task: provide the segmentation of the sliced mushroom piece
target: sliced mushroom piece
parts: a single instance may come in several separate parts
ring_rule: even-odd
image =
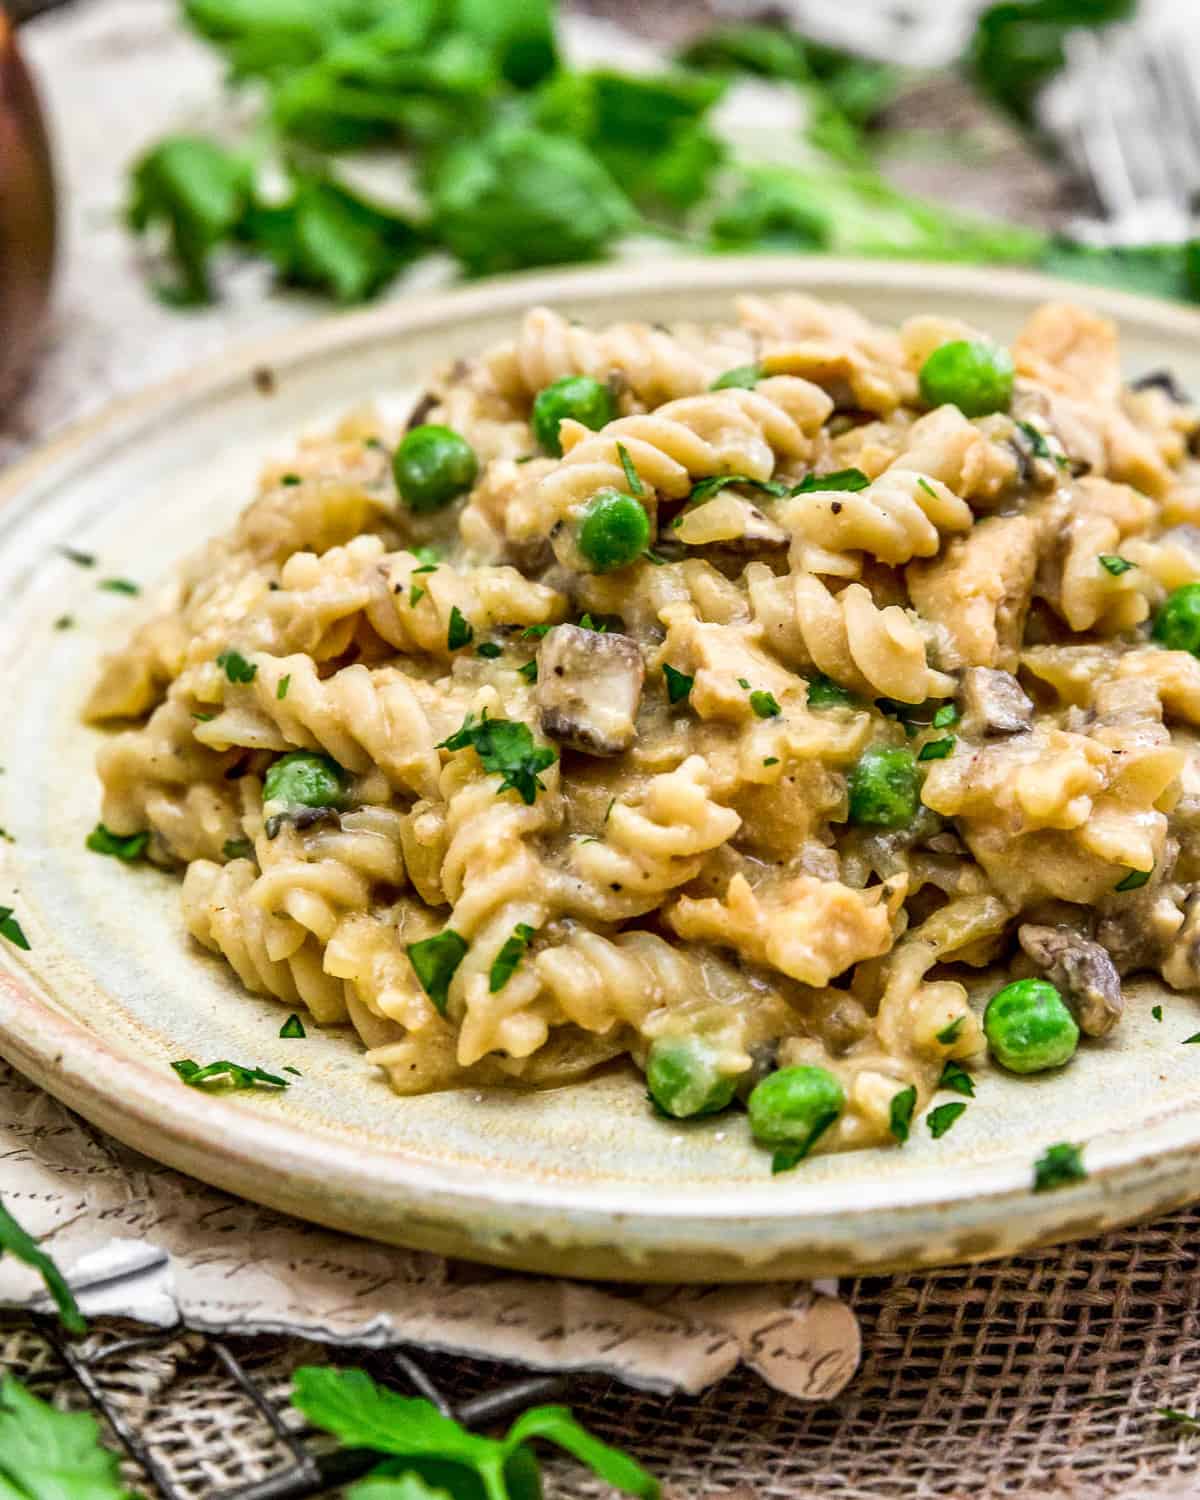
[[[539,648],[536,699],[540,710],[542,729],[548,737],[585,753],[599,757],[620,755],[634,743],[637,714],[644,680],[644,664],[639,647],[631,637],[617,633],[603,633],[563,623],[546,634]]]
[[[1074,1013],[1084,1034],[1095,1037],[1107,1035],[1115,1026],[1123,1013],[1124,1001],[1120,978],[1112,959],[1103,947],[1069,928],[1027,924],[1020,926],[1018,938],[1021,948],[1061,992]]]
[[[970,667],[963,674],[960,696],[963,712],[963,731],[968,735],[996,736],[1017,734],[1030,730],[1033,724],[1034,706],[1014,676],[1006,671],[984,667]]]

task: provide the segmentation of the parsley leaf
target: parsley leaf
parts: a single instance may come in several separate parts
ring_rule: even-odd
[[[838,1111],[830,1110],[817,1118],[808,1136],[802,1142],[778,1147],[774,1150],[772,1157],[771,1170],[773,1176],[794,1169],[811,1151],[821,1136],[838,1118]]]
[[[948,1131],[967,1108],[966,1104],[960,1101],[953,1101],[937,1106],[931,1110],[927,1118],[928,1127],[933,1138],[938,1139]]]
[[[627,449],[623,443],[617,442],[616,449],[629,489],[629,493],[637,498],[641,498],[645,492],[644,486],[629,454]]]
[[[0,1200],[0,1257],[7,1252],[40,1274],[48,1292],[56,1304],[62,1326],[73,1335],[85,1333],[87,1326],[68,1284],[55,1262],[20,1225]],[[4,1476],[3,1462],[9,1453],[0,1442],[0,1479]]]
[[[1100,554],[1098,558],[1099,563],[1111,576],[1118,577],[1131,570],[1137,565],[1117,555]]]
[[[943,1045],[950,1046],[958,1039],[965,1021],[965,1016],[960,1015],[950,1022],[936,1034],[936,1040]]]
[[[1021,420],[1016,423],[1017,428],[1022,432],[1028,441],[1032,452],[1035,457],[1045,459],[1050,459],[1052,454],[1045,436],[1035,425],[1030,422]]]
[[[255,853],[253,845],[249,838],[242,838],[226,840],[222,850],[225,860],[244,859],[253,859]]]
[[[1087,1172],[1082,1161],[1082,1147],[1067,1143],[1060,1143],[1049,1147],[1034,1164],[1034,1175],[1033,1188],[1035,1192],[1050,1191],[1076,1181],[1086,1180]]]
[[[121,836],[113,833],[102,823],[98,823],[95,828],[86,838],[86,847],[93,852],[113,857],[128,863],[135,862],[142,858],[149,842],[150,834],[146,831],[136,832],[128,836]]]
[[[889,1117],[889,1129],[894,1138],[902,1144],[908,1140],[917,1097],[916,1087],[910,1086],[896,1093],[891,1099]]]
[[[536,659],[532,659],[517,668],[518,674],[524,678],[527,683],[532,684],[536,683],[538,679],[538,668]]]
[[[947,1089],[969,1097],[975,1097],[974,1083],[970,1074],[958,1063],[947,1059],[938,1083],[939,1088]]]
[[[279,681],[276,692],[276,700],[282,700],[286,698],[289,690],[291,673],[284,675]]]
[[[436,747],[455,751],[469,747],[473,747],[486,771],[502,773],[502,781],[497,793],[510,789],[516,790],[527,805],[533,805],[538,791],[545,789],[538,774],[557,759],[557,753],[550,747],[537,745],[528,726],[524,722],[495,718],[484,718],[476,723],[470,713],[461,728]]]
[[[1163,1009],[1161,1004],[1151,1007],[1151,1015],[1156,1022],[1162,1022],[1163,1018]]]
[[[307,1034],[300,1016],[295,1013],[291,1013],[283,1024],[279,1032],[279,1038],[284,1039],[305,1039]]]
[[[753,712],[759,718],[772,718],[780,715],[781,709],[773,694],[765,690],[755,690],[750,693],[749,701]]]
[[[660,1486],[636,1461],[592,1436],[563,1407],[534,1407],[519,1417],[502,1440],[472,1434],[423,1398],[403,1396],[374,1382],[364,1371],[302,1366],[294,1375],[293,1403],[313,1425],[334,1435],[345,1447],[365,1449],[404,1460],[403,1465],[386,1464],[375,1475],[415,1474],[441,1485],[451,1484],[454,1494],[487,1496],[487,1500],[518,1500],[541,1491],[529,1442],[535,1438],[554,1443],[588,1466],[606,1483],[641,1500],[658,1500]],[[513,1480],[518,1472],[526,1482],[518,1489]]]
[[[410,588],[409,593],[408,602],[410,608],[414,608],[426,594],[426,589],[414,583]]]
[[[133,1500],[121,1481],[118,1456],[101,1445],[99,1423],[87,1412],[66,1413],[35,1397],[10,1375],[0,1377],[0,1494],[13,1500]]]
[[[712,476],[699,481],[692,489],[687,500],[688,506],[698,505],[710,499],[721,490],[730,485],[736,485],[756,490],[773,498],[782,498],[789,494],[789,487],[780,481],[755,479],[745,475],[729,474]]]
[[[953,702],[943,704],[934,714],[931,723],[933,728],[941,729],[952,725],[957,722],[960,716],[958,707]]]
[[[694,684],[694,676],[683,673],[668,664],[664,664],[663,669],[669,703],[673,705],[687,700]]]
[[[522,632],[521,639],[539,639],[545,636],[553,627],[550,623],[528,625]]]
[[[817,673],[808,682],[807,703],[810,708],[843,707],[853,706],[858,701],[851,692],[824,674]]]
[[[759,364],[751,364],[730,369],[714,380],[709,389],[713,391],[728,389],[753,389],[763,377],[763,370]]]
[[[100,590],[130,596],[140,595],[141,590],[140,585],[130,580],[122,578],[102,579],[97,586]]]
[[[447,634],[447,646],[450,651],[458,650],[470,644],[474,637],[474,629],[455,604],[451,609]]]
[[[494,642],[483,642],[477,648],[477,655],[482,658],[487,659],[494,659],[499,658],[502,654],[502,647],[498,644]]]
[[[924,744],[916,757],[919,762],[925,762],[949,757],[956,743],[956,736],[947,736]]]
[[[97,560],[95,554],[83,551],[64,545],[59,548],[60,553],[70,561],[81,567],[88,568],[95,567]]]
[[[226,1060],[218,1060],[203,1066],[190,1059],[171,1061],[171,1066],[184,1083],[192,1087],[205,1088],[210,1084],[237,1089],[251,1089],[260,1083],[282,1089],[289,1087],[288,1081],[257,1067],[249,1067]]]
[[[819,474],[811,474],[788,492],[794,496],[808,493],[833,491],[848,492],[858,492],[868,487],[871,481],[865,473],[856,467]]]
[[[0,906],[0,936],[24,951],[30,951],[30,945],[11,907]]]
[[[536,934],[536,929],[528,924],[518,922],[509,938],[505,941],[491,966],[489,974],[489,992],[495,994],[504,987],[521,962],[530,943]]]
[[[1125,876],[1113,889],[1118,893],[1136,890],[1145,886],[1152,876],[1153,868],[1149,871],[1129,870]]]
[[[447,928],[440,933],[407,946],[406,951],[418,980],[438,1012],[444,1016],[447,1008],[449,984],[468,950],[469,944],[454,930]]]
[[[228,680],[233,683],[248,684],[254,680],[258,669],[257,664],[251,663],[236,649],[230,649],[219,654],[216,659],[217,666],[223,669]]]
[[[420,565],[414,572],[421,572],[436,569],[441,559],[441,554],[438,548],[430,545],[419,545],[408,549],[418,561]]]
[[[181,134],[164,139],[142,156],[133,168],[131,197],[127,209],[127,221],[135,233],[145,233],[153,224],[163,227],[178,280],[156,288],[162,299],[180,305],[192,305],[212,300],[207,264],[214,249],[232,236],[246,217],[251,191],[251,170],[247,162],[210,141]]]

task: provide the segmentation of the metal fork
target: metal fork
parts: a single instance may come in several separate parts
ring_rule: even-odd
[[[1121,246],[1176,241],[1195,235],[1200,218],[1200,27],[1175,24],[1164,17],[1098,31],[1082,29],[1069,34],[1065,46],[1067,66],[1040,101],[1039,118],[1081,177],[1088,181],[1105,217],[1071,225],[1073,233],[1093,243]]]

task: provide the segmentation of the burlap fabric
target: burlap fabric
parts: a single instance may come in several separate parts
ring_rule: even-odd
[[[1200,1392],[1200,1209],[1098,1240],[970,1270],[863,1280],[843,1286],[863,1325],[864,1355],[860,1372],[836,1403],[811,1407],[773,1394],[753,1375],[735,1375],[698,1398],[644,1395],[600,1377],[572,1378],[569,1399],[579,1415],[605,1437],[628,1447],[665,1480],[672,1500],[738,1496],[738,1500],[937,1500],[1021,1496],[1086,1500],[1101,1496],[1173,1497],[1200,1494],[1200,1442],[1156,1416],[1161,1405],[1195,1409]],[[262,1418],[219,1368],[204,1338],[188,1334],[114,1364],[103,1377],[184,1492],[207,1500],[223,1488],[262,1477],[287,1459]],[[236,1350],[275,1398],[286,1402],[288,1374],[297,1364],[327,1358],[319,1347],[272,1340],[237,1343]],[[453,1399],[468,1400],[503,1381],[506,1372],[476,1363],[429,1355],[421,1363]],[[0,1361],[20,1374],[54,1362],[41,1339],[28,1331],[0,1334]],[[547,1500],[582,1500],[607,1493],[570,1467],[551,1464]]]
[[[862,1370],[836,1403],[812,1407],[773,1394],[751,1373],[738,1373],[699,1398],[651,1396],[594,1376],[572,1380],[571,1403],[600,1433],[632,1449],[669,1484],[674,1500],[724,1496],[836,1500],[927,1500],[964,1496],[1170,1496],[1200,1494],[1200,1442],[1155,1417],[1160,1405],[1191,1408],[1200,1396],[1200,1210],[1078,1246],[973,1270],[860,1281],[845,1288],[863,1324]],[[20,403],[0,412],[0,461],[70,417],[251,333],[294,323],[311,314],[302,301],[269,296],[264,278],[236,270],[223,307],[185,319],[148,299],[119,221],[122,167],[149,138],[211,114],[217,98],[218,66],[178,32],[172,0],[83,0],[31,26],[26,47],[43,80],[62,166],[68,229],[57,316],[38,378]],[[265,1422],[220,1366],[205,1338],[185,1335],[103,1366],[102,1380],[184,1493],[204,1498],[262,1477],[287,1459]],[[1055,183],[1006,152],[991,175],[975,161],[958,163],[962,199],[1003,209],[1049,209]],[[237,1351],[281,1405],[295,1365],[328,1357],[319,1347],[259,1339]],[[466,1400],[503,1380],[503,1371],[431,1355],[423,1361],[452,1399]],[[43,1340],[29,1331],[0,1330],[0,1364],[23,1376],[55,1363]],[[568,1466],[550,1467],[554,1500],[603,1494]],[[952,163],[927,164],[943,189]],[[945,122],[945,97],[927,103],[933,119]],[[67,1382],[59,1384],[56,1400],[83,1399]],[[650,22],[664,6],[641,4],[637,14]]]

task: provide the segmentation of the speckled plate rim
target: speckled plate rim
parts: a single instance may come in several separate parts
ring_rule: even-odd
[[[799,1204],[786,1193],[749,1215],[735,1194],[715,1203],[711,1191],[648,1189],[641,1203],[630,1189],[592,1183],[472,1176],[450,1180],[435,1164],[283,1126],[237,1100],[182,1091],[173,1077],[131,1058],[61,1011],[36,982],[36,955],[25,955],[25,974],[5,954],[0,969],[0,1054],[51,1094],[127,1144],[206,1182],[287,1212],[368,1237],[517,1268],[612,1279],[705,1281],[888,1270],[982,1259],[1095,1233],[1200,1198],[1200,1102],[1135,1133],[1113,1128],[1088,1142],[1089,1178],[1055,1193],[1033,1194],[1028,1163],[1013,1159],[981,1167],[969,1180],[827,1182],[819,1204]],[[605,300],[669,285],[673,296],[686,291],[885,288],[921,296],[936,276],[939,299],[959,294],[1015,303],[1065,296],[1200,348],[1200,314],[1182,306],[1014,271],[789,257],[740,257],[613,266],[512,277],[325,320],[224,354],[82,421],[0,477],[0,505],[12,504],[166,423],[185,421],[190,408],[248,380],[262,367],[283,373],[321,359],[332,351],[435,328],[446,320],[500,312],[517,317],[529,304]]]

